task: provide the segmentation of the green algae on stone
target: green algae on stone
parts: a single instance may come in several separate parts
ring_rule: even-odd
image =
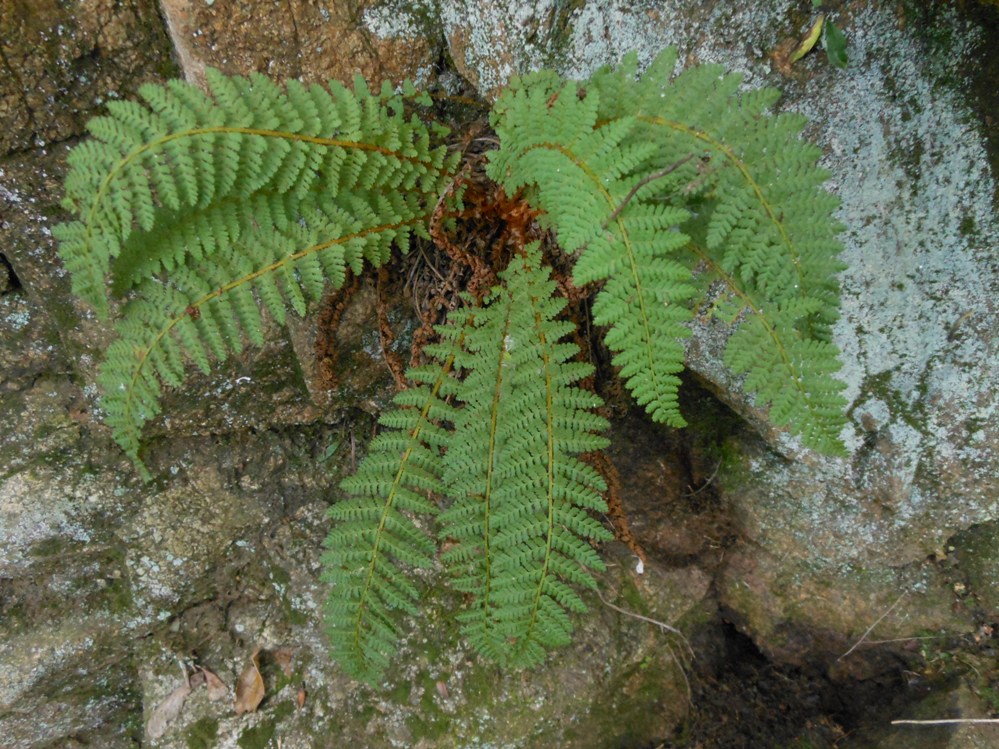
[[[185,740],[187,749],[214,749],[218,744],[218,736],[219,722],[218,718],[211,716],[203,716],[186,728],[185,733]]]
[[[994,522],[974,526],[958,534],[951,539],[951,543],[956,549],[959,570],[965,577],[968,591],[976,607],[980,608],[985,617],[992,621],[999,616],[999,523]]]

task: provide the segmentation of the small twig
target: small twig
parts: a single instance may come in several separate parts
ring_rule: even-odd
[[[421,257],[425,262],[426,267],[433,273],[442,284],[446,283],[446,280],[437,268],[430,260],[427,256],[423,247],[421,245],[418,250]]]
[[[967,718],[963,719],[947,719],[925,720],[895,720],[891,721],[891,725],[941,725],[964,724],[999,724],[999,718],[995,719],[982,719]]]
[[[681,496],[688,497],[692,497],[698,494],[709,486],[719,472],[722,461],[719,461],[715,469],[706,481],[699,487],[695,490],[684,494]]]
[[[695,657],[694,652],[686,637],[679,630],[664,622],[626,610],[604,599],[600,592],[596,589],[597,596],[603,604],[622,614],[657,626],[661,631],[675,634],[686,649],[686,654],[692,661]],[[669,644],[667,642],[666,647],[670,657],[677,666],[684,681],[688,699],[688,704],[692,702],[692,688],[686,672],[685,664]]]
[[[851,654],[855,649],[861,645],[877,625],[890,614],[907,594],[909,591],[903,591],[889,609],[882,614],[875,622],[871,624],[856,643],[847,651],[836,660],[840,660]]]
[[[499,138],[492,136],[479,136],[472,140],[471,143],[480,142],[485,143],[494,146],[495,148],[499,148],[501,144]]]
[[[598,590],[596,593],[598,597],[605,605],[622,614],[648,623],[659,627],[662,631],[671,633],[677,636],[685,646],[690,657],[694,658],[694,652],[689,642],[680,630],[670,625],[658,620],[626,610],[604,599]]]
[[[956,637],[952,634],[947,634],[943,635],[917,636],[877,640],[868,640],[863,643],[866,645],[871,645],[888,644],[921,640],[946,639]]]
[[[616,208],[612,212],[608,218],[602,223],[601,230],[606,230],[609,225],[617,218],[639,190],[648,184],[669,174],[677,169],[685,163],[693,158],[694,154],[689,155],[658,171],[651,174],[640,180],[633,187]],[[576,255],[581,254],[587,247],[589,243],[585,243],[574,251]]]
[[[610,215],[603,224],[602,228],[606,229],[620,214],[630,201],[641,188],[654,181],[668,175],[693,158],[695,154],[688,154],[687,156],[675,162],[669,166],[663,169],[646,176],[633,186],[633,187],[617,207]]]
[[[680,659],[671,646],[667,643],[666,648],[671,658],[677,666],[685,683],[688,700],[688,704],[692,704],[692,690],[690,682],[687,676],[684,664]]]

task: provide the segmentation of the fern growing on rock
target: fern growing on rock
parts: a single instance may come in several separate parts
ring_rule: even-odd
[[[472,279],[412,368],[356,474],[342,482],[347,497],[333,504],[324,562],[331,593],[327,611],[334,656],[351,675],[376,683],[396,651],[403,616],[418,612],[419,583],[412,573],[439,560],[468,602],[457,615],[466,639],[478,652],[507,666],[533,666],[572,635],[571,615],[585,610],[578,589],[595,586],[591,572],[603,566],[591,542],[610,537],[592,513],[604,509],[605,481],[589,457],[606,447],[600,398],[587,383],[594,370],[568,336],[576,329],[564,295],[587,296],[621,379],[655,422],[683,427],[677,396],[690,322],[696,313],[731,326],[723,360],[778,426],[786,426],[811,448],[835,455],[844,418],[837,349],[830,339],[838,303],[835,199],[822,190],[817,148],[801,140],[802,117],[767,114],[778,94],[769,88],[740,94],[740,77],[706,64],[671,78],[677,56],[667,49],[639,76],[635,55],[579,84],[545,71],[518,78],[497,98],[490,119],[500,145],[485,156],[490,188],[472,185],[457,152],[446,147],[447,129],[406,114],[413,104],[428,101],[412,89],[304,85],[208,73],[208,93],[178,81],[141,88],[144,103],[114,102],[88,126],[93,137],[72,151],[64,205],[77,217],[55,228],[74,291],[117,330],[99,374],[107,423],[121,447],[148,478],[140,453],[142,426],[159,413],[162,388],[182,385],[190,362],[203,370],[263,338],[265,314],[280,324],[353,276],[383,265],[416,237],[435,240],[455,261],[469,263]],[[501,244],[475,257],[449,243],[446,235],[468,214],[474,188],[506,210],[508,229]]]

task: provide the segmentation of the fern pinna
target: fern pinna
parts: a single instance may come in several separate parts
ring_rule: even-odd
[[[655,422],[683,426],[677,395],[692,318],[713,319],[732,328],[723,359],[779,427],[787,425],[809,447],[835,455],[844,418],[837,350],[830,337],[838,306],[836,200],[822,190],[817,149],[801,140],[802,117],[767,114],[778,94],[769,89],[740,93],[740,78],[707,64],[671,78],[677,55],[667,49],[639,76],[635,54],[578,84],[546,70],[513,80],[496,102],[490,118],[500,146],[487,154],[485,170],[504,206],[515,205],[520,227],[474,260],[473,284],[418,353],[426,362],[412,369],[356,474],[341,484],[347,497],[333,504],[324,562],[331,593],[327,613],[334,656],[352,676],[376,683],[396,651],[405,615],[418,612],[419,570],[442,566],[467,602],[457,616],[468,643],[486,657],[511,666],[537,665],[551,648],[566,643],[600,560],[592,545],[609,535],[592,513],[604,509],[604,479],[584,459],[606,446],[599,397],[581,384],[593,371],[566,337],[573,329],[560,288],[592,295],[592,320],[603,332],[619,376]],[[115,438],[145,476],[150,475],[139,457],[142,426],[159,413],[162,387],[182,384],[189,361],[204,371],[249,343],[263,343],[265,315],[280,324],[353,274],[385,264],[394,246],[405,253],[413,236],[430,239],[476,211],[462,211],[462,183],[471,169],[444,145],[448,131],[405,114],[413,102],[428,103],[409,86],[372,93],[364,83],[279,87],[260,76],[228,77],[209,70],[207,91],[176,81],[139,90],[146,103],[112,102],[71,156],[64,205],[78,217],[55,228],[74,290],[118,331],[99,374],[106,417]],[[556,278],[552,257],[569,261],[571,278]],[[526,242],[548,228],[547,243]]]

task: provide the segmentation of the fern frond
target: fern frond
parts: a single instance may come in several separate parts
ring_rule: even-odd
[[[512,192],[524,186],[534,187],[537,205],[544,209],[566,251],[581,253],[572,272],[577,286],[607,280],[594,305],[594,322],[610,326],[606,339],[629,389],[655,420],[676,426],[684,425],[677,402],[678,374],[683,368],[683,349],[678,341],[690,333],[683,325],[691,316],[684,304],[692,294],[689,269],[672,258],[688,239],[674,228],[689,215],[681,209],[648,203],[644,188],[654,182],[675,184],[678,177],[668,168],[649,168],[656,149],[647,142],[630,142],[638,120],[624,114],[608,122],[597,121],[601,100],[598,90],[561,84],[546,78],[529,78],[513,83],[497,105],[496,125],[502,147],[490,157],[490,174]],[[551,140],[538,139],[535,132],[551,135]],[[524,129],[533,135],[521,138]]]
[[[786,426],[800,435],[805,446],[830,455],[844,454],[839,435],[843,425],[846,402],[841,393],[845,386],[835,375],[840,370],[839,351],[831,342],[803,334],[800,324],[821,307],[821,301],[797,298],[777,302],[764,309],[753,295],[742,288],[738,280],[725,272],[700,242],[694,241],[689,246],[703,271],[699,279],[703,293],[707,295],[707,286],[718,281],[722,283],[722,297],[714,302],[711,314],[737,326],[726,344],[723,361],[734,373],[746,375],[743,386],[748,392],[755,392],[758,407],[771,406],[769,418],[776,427]]]
[[[143,86],[139,91],[147,103],[122,102],[111,105],[106,116],[93,119],[88,126],[93,138],[71,152],[64,205],[80,217],[57,228],[61,256],[72,277],[74,291],[92,305],[103,318],[109,311],[104,282],[113,260],[121,254],[136,230],[144,234],[128,246],[151,258],[151,268],[161,262],[184,263],[184,244],[172,240],[161,246],[156,230],[164,219],[183,210],[210,217],[197,228],[212,228],[219,220],[247,229],[247,217],[234,206],[261,192],[270,207],[285,206],[275,224],[297,220],[291,206],[314,193],[320,200],[336,202],[355,191],[388,193],[402,187],[436,200],[451,166],[444,149],[431,147],[427,128],[363,87],[353,93],[338,83],[328,89],[291,82],[284,90],[259,75],[231,78],[209,70],[211,97],[184,83]],[[211,240],[206,238],[194,251],[211,250]]]
[[[450,436],[440,424],[453,419],[452,408],[445,401],[456,351],[461,344],[461,326],[451,326],[455,337],[434,349],[439,359],[436,365],[408,369],[407,376],[415,385],[395,397],[396,408],[379,418],[383,429],[370,445],[368,454],[354,475],[342,481],[341,488],[352,496],[333,505],[328,514],[335,523],[326,541],[323,579],[333,585],[326,609],[333,656],[350,676],[374,684],[379,680],[397,648],[400,616],[414,613],[418,594],[407,570],[430,567],[435,546],[427,533],[418,526],[413,517],[432,517],[437,509],[427,497],[443,492],[441,449],[450,443]]]
[[[149,476],[138,456],[142,426],[158,414],[162,383],[173,386],[183,383],[186,360],[194,361],[206,373],[212,361],[224,361],[231,352],[240,352],[244,335],[254,346],[264,344],[262,308],[277,322],[283,325],[288,307],[303,315],[307,300],[319,300],[327,280],[342,286],[348,267],[359,268],[366,258],[382,258],[393,242],[406,243],[415,226],[426,222],[425,207],[412,195],[392,207],[403,209],[401,214],[392,210],[393,222],[373,227],[334,207],[310,216],[310,225],[294,224],[283,231],[258,229],[238,245],[219,244],[211,258],[196,266],[175,268],[167,280],[147,279],[136,288],[135,298],[126,305],[116,329],[120,338],[111,345],[98,378],[103,392],[102,405],[114,437],[144,475]]]
[[[796,114],[767,114],[780,92],[764,88],[740,94],[741,75],[725,73],[720,66],[707,65],[689,69],[670,82],[667,71],[675,63],[675,54],[669,50],[639,80],[622,78],[620,74],[606,69],[599,77],[601,92],[621,86],[635,90],[636,135],[663,145],[655,160],[659,165],[675,161],[678,153],[697,153],[702,159],[697,166],[712,200],[698,208],[707,215],[707,247],[727,270],[774,301],[804,295],[823,303],[809,318],[815,334],[824,339],[837,315],[838,291],[835,275],[842,267],[836,235],[842,227],[830,217],[839,201],[820,188],[828,174],[815,165],[821,151],[799,137],[806,119]]]
[[[304,315],[307,301],[319,298],[327,281],[340,287],[348,269],[358,274],[366,261],[377,266],[387,261],[393,245],[406,249],[411,233],[427,236],[427,222],[455,160],[442,148],[432,146],[426,125],[403,116],[399,98],[387,90],[375,96],[363,85],[353,92],[336,82],[327,89],[292,82],[282,89],[261,76],[229,77],[209,71],[210,95],[181,82],[141,87],[145,103],[115,102],[88,126],[94,137],[71,152],[65,204],[80,217],[55,228],[62,258],[73,279],[74,290],[106,316],[109,294],[132,295],[116,326],[122,338],[102,367],[103,404],[116,440],[136,462],[142,425],[158,413],[161,386],[182,383],[185,360],[193,360],[201,369],[241,348],[243,335],[258,346],[263,341],[260,305],[280,324],[289,308]]]
[[[608,533],[585,511],[606,508],[599,493],[605,486],[597,473],[574,456],[582,452],[602,449],[607,441],[596,433],[606,428],[606,422],[591,410],[600,404],[598,397],[574,385],[593,370],[589,365],[569,361],[579,351],[575,345],[558,342],[572,327],[556,319],[566,303],[552,296],[555,286],[543,268],[535,245],[500,275],[503,283],[477,314],[457,361],[465,375],[455,394],[462,406],[454,414],[455,437],[445,457],[444,483],[454,505],[440,515],[440,535],[457,544],[442,557],[456,573],[456,588],[474,596],[470,608],[459,615],[467,639],[480,653],[499,662],[519,666],[536,664],[549,648],[567,643],[572,627],[568,612],[582,610],[582,603],[571,585],[594,585],[587,569],[602,569],[602,564],[586,539],[607,539]]]
[[[657,167],[676,160],[678,147],[700,156],[692,181],[701,183],[705,197],[696,202],[696,215],[680,227],[694,238],[681,259],[700,274],[696,284],[702,296],[710,284],[720,282],[739,312],[737,327],[727,342],[724,361],[736,374],[747,374],[742,387],[756,394],[758,405],[771,405],[770,421],[800,434],[806,446],[834,455],[843,452],[839,434],[845,422],[845,402],[839,393],[844,386],[834,377],[840,366],[837,349],[831,342],[831,327],[838,315],[839,290],[836,274],[844,267],[837,257],[841,249],[835,235],[843,228],[831,217],[839,201],[820,188],[828,174],[816,165],[820,150],[799,137],[806,120],[798,115],[766,113],[780,93],[766,88],[739,95],[740,75],[725,74],[721,66],[704,66],[686,71],[669,83],[661,67],[647,72],[634,84],[640,104],[636,134],[665,146],[650,163]],[[675,194],[659,192],[658,200],[676,201]]]
[[[774,403],[773,421],[804,435],[808,445],[836,453],[843,406],[834,386],[839,354],[829,340],[838,305],[838,224],[831,218],[837,200],[819,188],[827,175],[815,165],[819,150],[801,140],[802,117],[766,114],[778,94],[769,88],[739,95],[740,78],[710,64],[690,69],[671,81],[676,53],[666,49],[641,77],[636,77],[637,58],[632,54],[616,69],[602,68],[582,88],[546,73],[514,81],[497,103],[493,119],[502,147],[490,157],[490,174],[511,192],[523,187],[551,221],[564,248],[579,254],[572,274],[577,284],[602,283],[594,305],[595,322],[611,326],[606,337],[629,388],[656,421],[682,426],[676,395],[691,298],[704,294],[710,282],[723,282],[741,310],[756,310],[732,320],[764,318],[772,334],[752,339],[768,347],[755,366],[744,362],[754,351],[740,351],[750,334],[731,336],[727,361],[740,362],[739,373],[765,368],[771,379],[749,376],[744,383],[764,403]],[[804,373],[783,365],[792,349],[821,358],[807,365],[825,373],[814,407],[799,399],[793,406],[770,395],[781,382],[789,392],[803,394]]]

